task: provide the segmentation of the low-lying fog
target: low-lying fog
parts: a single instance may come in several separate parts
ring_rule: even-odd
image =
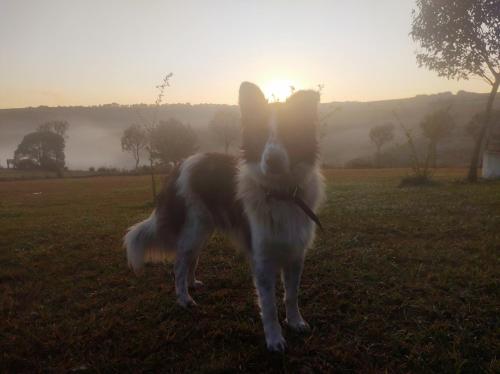
[[[472,140],[465,134],[463,127],[475,113],[482,111],[487,96],[462,92],[456,95],[448,93],[396,100],[361,103],[352,102],[320,104],[320,117],[336,108],[340,108],[326,120],[325,135],[321,141],[323,162],[335,166],[343,166],[346,162],[359,157],[370,158],[376,148],[370,141],[368,134],[371,127],[388,122],[395,123],[396,138],[386,149],[395,148],[406,142],[394,118],[393,111],[396,110],[405,124],[412,129],[414,136],[418,139],[422,138],[418,123],[428,112],[447,105],[451,105],[451,112],[457,123],[452,136],[441,145],[442,159],[448,165],[462,165],[466,163]],[[66,147],[66,164],[71,169],[86,169],[100,166],[123,168],[131,168],[135,164],[130,154],[121,151],[120,139],[124,129],[133,123],[137,123],[141,116],[151,118],[153,107],[105,105],[94,107],[79,107],[7,109],[0,111],[0,165],[6,167],[6,158],[12,158],[15,150],[24,135],[36,129],[39,124],[52,120],[65,120],[69,122],[68,137]],[[157,118],[166,119],[173,117],[191,125],[197,134],[200,151],[222,151],[223,147],[208,129],[208,124],[217,110],[227,106],[205,104],[199,105],[176,104],[162,106]],[[500,97],[496,102],[496,107],[500,108]],[[236,146],[230,151],[237,152]]]

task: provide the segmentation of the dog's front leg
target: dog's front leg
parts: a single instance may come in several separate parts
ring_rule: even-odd
[[[276,264],[270,262],[254,261],[253,272],[254,278],[259,300],[259,305],[261,309],[261,315],[265,336],[267,347],[270,351],[274,351],[283,352],[287,346],[284,338],[283,338],[281,326],[278,319],[277,313],[275,287],[278,270]]]
[[[285,291],[285,298],[286,318],[285,322],[292,330],[303,333],[311,331],[307,322],[303,319],[299,310],[298,301],[298,294],[303,266],[304,256],[302,254],[285,265],[283,269],[283,280]]]

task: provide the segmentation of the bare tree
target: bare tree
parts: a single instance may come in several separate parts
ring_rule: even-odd
[[[137,169],[139,166],[141,153],[145,148],[147,144],[147,138],[145,128],[137,124],[133,124],[125,129],[121,139],[122,150],[131,153],[135,161],[135,168]]]
[[[149,164],[150,162],[151,184],[152,190],[153,200],[156,200],[156,186],[154,166],[154,157],[153,136],[153,130],[157,127],[158,123],[158,115],[159,109],[163,101],[166,88],[170,86],[170,80],[174,73],[169,73],[163,78],[162,83],[156,86],[158,90],[158,94],[154,104],[155,106],[154,116],[153,119],[148,119],[143,116],[139,111],[136,112],[143,127],[146,133],[147,141],[144,149],[145,149],[148,154]]]
[[[240,118],[239,114],[235,111],[228,109],[223,109],[216,112],[213,118],[209,124],[209,128],[212,132],[218,141],[223,144],[225,153],[227,154],[230,148],[238,139],[240,135]]]
[[[468,181],[476,182],[480,154],[484,140],[488,133],[491,121],[491,112],[493,103],[500,84],[500,3],[495,0],[479,0],[459,1],[437,0],[416,0],[416,9],[413,13],[411,36],[422,48],[417,54],[417,61],[419,65],[435,71],[441,76],[451,79],[468,79],[473,76],[480,77],[492,87],[490,92],[482,125],[477,138],[471,158],[468,176]]]
[[[375,155],[377,167],[381,167],[381,149],[383,145],[393,140],[394,138],[394,125],[391,123],[387,123],[385,124],[372,127],[369,133],[370,140],[375,144],[376,148],[376,155]]]
[[[425,117],[420,124],[424,137],[428,139],[429,143],[429,155],[432,167],[436,168],[437,164],[437,150],[438,144],[448,137],[449,137],[455,126],[455,122],[449,111],[450,107],[437,110],[425,116]]]
[[[431,173],[429,167],[429,153],[427,153],[424,163],[422,163],[418,153],[417,149],[412,132],[407,125],[405,126],[397,112],[394,109],[392,113],[398,124],[402,130],[407,140],[408,147],[409,145],[412,164],[413,176],[403,178],[401,185],[418,185],[427,184],[431,183]]]

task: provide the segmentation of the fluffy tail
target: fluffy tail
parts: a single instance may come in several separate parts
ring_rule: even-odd
[[[157,235],[157,219],[154,211],[149,218],[130,227],[123,240],[127,253],[128,264],[136,273],[140,273],[145,262],[161,262],[165,260],[167,255],[167,251],[159,246],[159,241]]]

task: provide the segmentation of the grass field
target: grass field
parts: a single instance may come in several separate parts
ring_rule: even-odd
[[[26,171],[28,170],[8,169],[2,168],[0,171],[0,182],[4,181],[21,180],[47,179],[52,178],[58,178],[57,173],[53,171],[38,170],[34,170]],[[65,174],[69,177],[83,177],[88,175],[92,173],[84,171],[66,171]]]
[[[109,372],[127,371],[218,372],[222,371],[289,372],[499,372],[500,332],[500,181],[470,185],[456,181],[465,174],[464,170],[441,170],[435,175],[440,185],[421,188],[397,188],[404,170],[334,170],[327,173],[328,201],[320,216],[327,231],[320,235],[307,257],[301,292],[302,312],[314,330],[305,338],[286,332],[289,348],[285,355],[267,353],[248,267],[243,257],[234,251],[229,242],[218,236],[214,237],[202,254],[198,275],[206,286],[192,294],[200,306],[188,312],[175,305],[171,264],[148,266],[144,275],[138,278],[127,268],[121,238],[126,227],[150,214],[151,206],[148,177],[109,177],[76,179],[0,182],[0,371],[15,372],[87,370]],[[280,304],[280,318],[284,319],[283,308]]]
[[[38,170],[24,170],[0,168],[0,182],[7,181],[14,181],[31,180],[44,179],[59,178],[58,174],[54,171]],[[109,168],[102,170],[96,170],[92,171],[86,170],[65,170],[63,173],[65,178],[83,178],[88,177],[111,176],[121,176],[147,174],[142,169],[140,173],[134,173],[134,171]]]

